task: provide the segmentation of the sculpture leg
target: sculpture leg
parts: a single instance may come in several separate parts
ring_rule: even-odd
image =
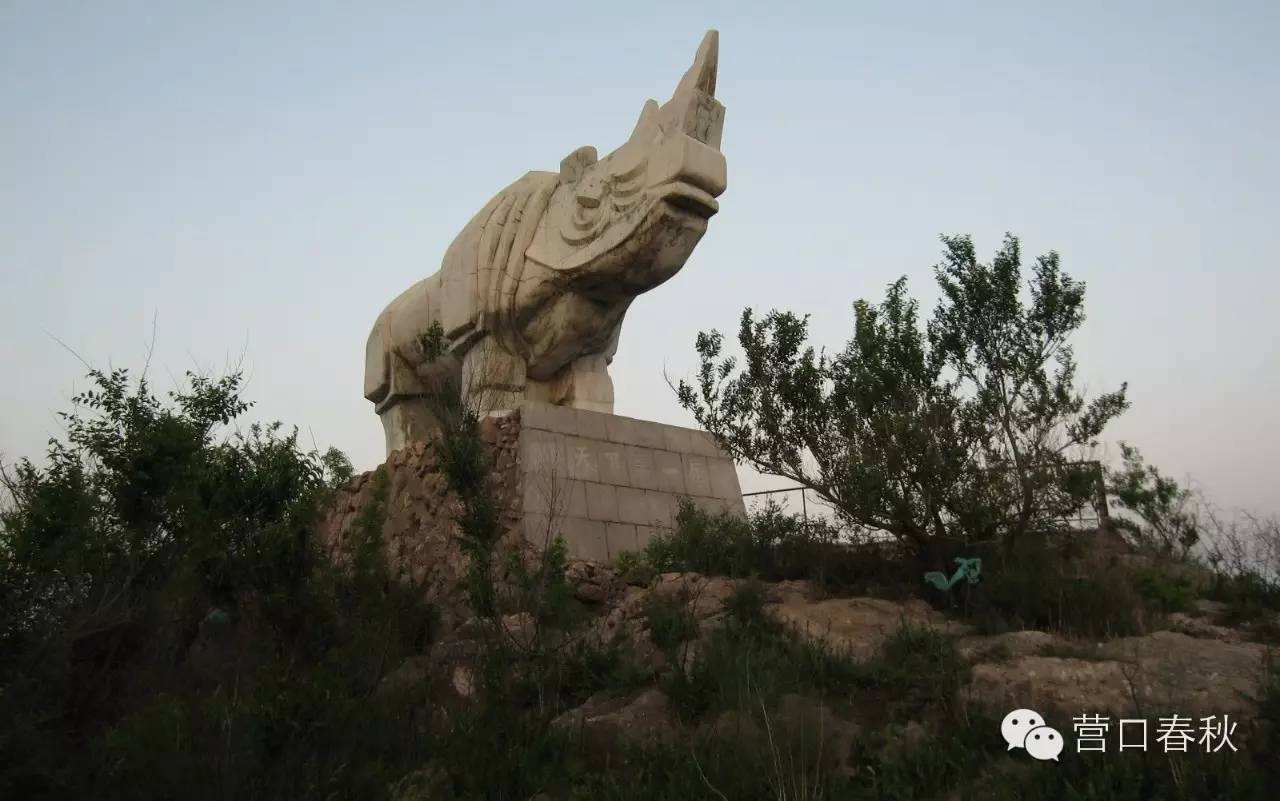
[[[526,364],[523,359],[510,353],[490,338],[486,338],[473,346],[463,358],[461,379],[463,400],[479,415],[484,416],[492,412],[516,408],[524,397],[526,385]]]
[[[379,416],[384,428],[386,452],[389,456],[392,451],[402,449],[414,442],[428,439],[438,428],[438,423],[421,397],[409,396],[402,398],[384,410]]]
[[[609,356],[605,354],[597,354],[577,359],[565,367],[556,381],[561,404],[577,408],[611,414],[614,407],[614,393],[612,380],[607,371]]]

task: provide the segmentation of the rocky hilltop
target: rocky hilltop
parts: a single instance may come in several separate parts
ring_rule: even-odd
[[[506,654],[540,654],[588,649],[609,655],[611,675],[628,677],[565,699],[552,720],[553,729],[607,751],[733,735],[765,739],[779,731],[821,731],[824,769],[855,776],[868,741],[890,750],[941,736],[957,717],[996,721],[1010,709],[1034,708],[1067,731],[1078,714],[1130,717],[1226,715],[1248,730],[1258,710],[1270,667],[1269,647],[1252,628],[1221,625],[1224,605],[1200,599],[1183,612],[1151,616],[1140,633],[1107,639],[1034,629],[990,633],[920,597],[844,595],[809,580],[765,581],[678,571],[660,573],[636,569],[634,559],[619,565],[573,558],[557,566],[572,624],[548,625],[526,610],[508,609],[489,621],[472,613],[462,586],[469,565],[453,523],[460,506],[441,470],[440,443],[432,440],[395,452],[381,470],[356,477],[338,492],[319,530],[330,552],[340,563],[349,541],[371,521],[396,581],[410,585],[438,610],[438,625],[430,647],[406,660],[383,681],[385,693],[416,684],[433,687],[430,703],[443,715],[476,702],[485,682],[484,653],[498,641]],[[769,631],[768,659],[805,659],[847,666],[851,680],[783,683],[742,704],[690,700],[690,682],[719,680],[704,674],[726,664],[724,651],[747,631]],[[502,501],[500,549],[532,564],[541,556],[521,535],[521,498],[511,485],[518,470],[518,417],[484,420],[480,431],[493,467],[492,484]],[[497,560],[496,582],[516,582],[510,559]],[[918,697],[906,721],[890,712],[903,698]],[[509,666],[514,682],[522,668],[517,658]],[[761,664],[763,672],[789,669]]]

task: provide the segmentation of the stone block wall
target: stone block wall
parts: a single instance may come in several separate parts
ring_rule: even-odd
[[[619,552],[641,550],[657,531],[672,528],[679,498],[686,497],[703,509],[746,514],[734,463],[720,451],[707,432],[597,412],[530,402],[521,405],[518,470],[522,496],[523,526],[527,540],[541,547],[557,534],[564,536],[572,558],[611,561]]]

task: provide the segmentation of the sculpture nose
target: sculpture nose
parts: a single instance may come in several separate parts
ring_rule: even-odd
[[[719,149],[692,137],[684,137],[682,165],[680,179],[716,197],[723,193],[727,184],[727,170],[726,159]]]
[[[673,183],[691,186],[713,198],[723,193],[727,184],[727,167],[724,155],[716,148],[702,142],[692,136],[686,134],[669,137],[664,141],[656,162],[654,185]]]

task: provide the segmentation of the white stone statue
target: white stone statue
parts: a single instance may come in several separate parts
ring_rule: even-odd
[[[485,410],[516,407],[523,399],[612,413],[614,396],[607,369],[616,350],[623,317],[634,297],[666,281],[681,268],[702,236],[726,186],[726,162],[719,148],[725,108],[714,97],[717,73],[718,33],[706,33],[693,63],[666,104],[647,100],[629,140],[601,160],[592,146],[578,148],[562,160],[559,172],[530,172],[497,194],[466,226],[446,251],[440,270],[399,294],[379,315],[367,342],[364,392],[383,422],[388,453],[427,435],[435,425],[423,396],[443,378],[451,378],[474,408],[483,395]],[[443,334],[443,354],[426,335],[433,330]]]

